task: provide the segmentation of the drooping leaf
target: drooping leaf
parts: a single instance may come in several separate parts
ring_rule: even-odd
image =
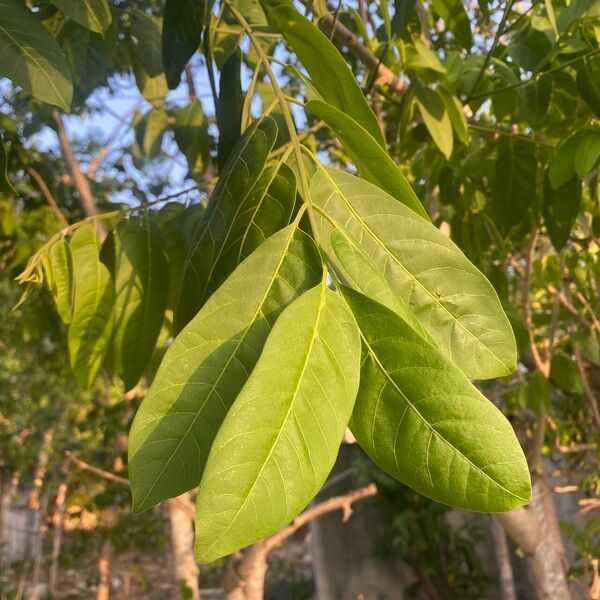
[[[203,111],[201,103],[197,98],[185,107],[177,111],[174,129],[175,137],[177,143],[181,151],[185,154],[188,165],[190,176],[193,176],[203,172],[208,165],[209,157],[209,149],[210,139],[208,131],[208,120]]]
[[[428,215],[412,188],[398,167],[394,164],[386,150],[381,147],[372,136],[353,119],[349,116],[336,108],[320,100],[312,100],[306,103],[306,108],[331,127],[353,161],[362,177],[380,187],[423,217],[429,219]]]
[[[299,13],[289,0],[260,0],[270,25],[281,33],[309,74],[313,83],[325,101],[351,117],[367,131],[379,145],[385,148],[385,142],[376,117],[367,102],[350,69],[341,55],[329,39],[307,19]]]
[[[129,437],[129,471],[135,510],[142,511],[169,497],[176,496],[198,485],[214,438],[224,417],[252,371],[272,327],[281,311],[300,294],[318,283],[322,277],[322,268],[314,242],[293,224],[268,239],[237,268],[175,340],[167,351],[156,377],[135,418]]]
[[[443,352],[470,377],[484,379],[508,374],[513,370],[516,359],[515,341],[509,323],[492,286],[451,241],[435,227],[370,183],[335,169],[321,167],[311,181],[311,200],[326,216],[315,214],[319,240],[334,268],[351,285],[369,295],[370,277],[363,281],[353,282],[348,272],[357,268],[351,264],[345,265],[331,247],[331,236],[334,229],[349,233],[353,239],[358,240],[363,250],[399,297],[406,303]]]
[[[97,374],[108,349],[114,325],[115,290],[114,283],[106,266],[99,261],[99,244],[95,224],[91,223],[83,226],[76,231],[70,242],[73,269],[74,289],[73,312],[68,334],[68,341],[71,367],[79,384],[85,388],[89,387]]]
[[[594,166],[600,156],[600,130],[595,130],[591,129],[584,132],[580,139],[577,149],[573,158],[574,167],[577,175],[580,179],[584,179]]]
[[[389,474],[421,493],[440,502],[467,509],[487,512],[506,511],[527,503],[531,496],[530,476],[526,460],[512,427],[500,411],[474,387],[456,365],[451,362],[432,344],[419,335],[396,313],[355,291],[345,288],[344,295],[358,324],[363,342],[363,358],[358,396],[350,425],[355,437],[374,462]]]
[[[131,56],[133,70],[137,86],[144,98],[155,108],[161,108],[164,104],[167,95],[169,91],[164,73],[161,73],[154,77],[149,76],[143,66],[134,53]]]
[[[583,394],[584,389],[578,369],[574,361],[570,356],[563,352],[555,352],[552,357],[551,366],[551,379],[559,388],[568,393],[579,395]]]
[[[228,240],[230,227],[235,223],[239,214],[246,223],[252,217],[253,211],[250,207],[256,203],[247,201],[263,172],[269,154],[277,136],[278,129],[274,120],[268,117],[256,121],[248,128],[234,149],[214,191],[209,202],[209,206],[196,230],[183,272],[175,318],[175,324],[177,332],[193,318],[207,298],[206,294],[209,283],[208,277]],[[233,269],[223,275],[224,279]]]
[[[580,95],[595,115],[600,119],[600,59],[596,58],[585,62],[579,70],[577,74],[577,89]]]
[[[51,247],[44,265],[48,280],[48,286],[53,295],[54,300],[59,314],[64,323],[71,323],[73,307],[73,267],[69,245],[64,238]]]
[[[444,21],[447,29],[453,33],[458,43],[464,48],[469,50],[473,43],[469,18],[467,14],[462,0],[433,0],[432,4],[433,8]]]
[[[162,326],[168,295],[169,269],[157,225],[147,216],[120,221],[113,233],[114,255],[114,264],[111,269],[116,286],[115,322],[112,343],[112,358],[115,370],[123,380],[126,390],[132,389],[138,382],[154,351],[157,339]]]
[[[559,251],[566,245],[579,211],[582,192],[582,185],[580,180],[576,177],[556,189],[552,189],[548,175],[545,179],[543,203],[543,210],[544,220],[548,234],[556,250]]]
[[[61,10],[64,14],[83,26],[97,33],[102,34],[110,25],[112,21],[112,14],[107,0],[52,0],[52,3]]]
[[[449,91],[442,87],[437,90],[443,102],[446,110],[450,118],[451,123],[457,138],[464,144],[468,144],[470,139],[466,117],[463,111],[462,105],[456,96],[452,95]]]
[[[497,147],[497,156],[494,175],[492,182],[492,209],[502,227],[509,228],[521,222],[526,216],[535,196],[537,163],[535,155],[535,145],[527,140],[510,136],[502,136]]]
[[[0,0],[0,75],[9,78],[17,85],[37,99],[60,107],[66,111],[70,108],[73,90],[68,66],[58,44],[34,14],[19,0]]]
[[[158,157],[161,151],[164,134],[168,125],[168,115],[165,110],[158,108],[153,108],[137,123],[135,130],[136,140],[145,155],[151,159]]]
[[[440,96],[436,91],[419,85],[415,86],[416,101],[426,127],[435,143],[447,159],[451,156],[453,148],[453,135],[452,124],[450,117]]]
[[[241,125],[244,100],[241,85],[241,50],[237,50],[227,58],[221,70],[219,89],[219,97],[217,111],[217,122],[219,131],[218,152],[218,162],[220,170],[224,166],[233,148],[241,136]]]
[[[446,74],[446,68],[435,52],[423,44],[419,39],[415,38],[412,44],[407,46],[405,50],[406,57],[405,58],[406,68],[430,70],[442,74]]]
[[[352,411],[359,381],[360,345],[358,330],[350,312],[339,295],[329,290],[324,282],[290,304],[276,322],[253,372],[223,422],[212,447],[200,485],[196,516],[196,554],[202,562],[209,562],[274,533],[294,518],[308,503],[321,487],[334,464],[345,428]]]
[[[521,118],[533,124],[539,124],[547,113],[552,94],[552,76],[543,74],[540,78],[536,78],[526,85],[522,86],[519,91],[519,113]]]
[[[132,37],[133,49],[137,57],[142,64],[147,74],[151,77],[155,77],[163,72],[161,45],[162,19],[147,14],[139,8],[135,8],[130,12],[131,33]]]
[[[576,174],[575,170],[574,157],[578,149],[579,145],[585,134],[583,131],[578,131],[563,142],[557,149],[551,160],[548,173],[550,182],[552,186],[555,190],[569,182]]]
[[[199,47],[203,30],[209,20],[214,0],[166,0],[164,12],[164,18],[162,34],[162,62],[166,75],[169,88],[174,89],[179,85],[181,74],[189,60]]]

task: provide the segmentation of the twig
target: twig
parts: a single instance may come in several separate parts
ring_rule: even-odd
[[[31,177],[35,180],[42,193],[56,217],[61,224],[62,227],[68,227],[69,224],[59,207],[56,200],[50,191],[42,176],[31,166],[27,166],[27,171]]]
[[[600,427],[600,410],[596,396],[590,384],[578,345],[576,344],[572,344],[575,361],[579,371],[583,386],[584,394],[592,410],[593,417],[597,427]]]

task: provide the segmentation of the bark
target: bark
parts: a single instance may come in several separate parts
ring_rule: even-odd
[[[539,600],[573,600],[566,578],[568,563],[550,490],[542,474],[537,473],[533,478],[533,497],[529,505],[506,513],[497,514],[497,518],[513,541],[520,546],[527,557],[532,574],[536,593]]]
[[[99,579],[96,594],[96,600],[109,600],[110,596],[110,566],[112,555],[112,544],[110,539],[105,539],[103,543],[97,566]]]
[[[489,522],[493,541],[499,576],[500,592],[502,600],[517,600],[517,594],[515,584],[514,575],[510,555],[510,550],[505,530],[503,528],[496,517],[492,516]]]
[[[51,595],[55,595],[58,582],[60,549],[61,551],[63,529],[65,506],[65,501],[68,483],[64,482],[59,485],[55,502],[55,511],[53,528],[54,532],[49,579],[49,591]]]
[[[182,592],[182,597],[198,600],[200,596],[199,585],[199,568],[194,556],[194,537],[193,518],[189,512],[193,515],[193,504],[190,498],[190,491],[176,498],[168,501],[170,523],[171,527],[171,541],[173,552],[173,559],[175,574],[175,580],[182,590],[186,588],[186,596]],[[189,510],[185,510],[185,505],[189,506]]]
[[[57,132],[60,149],[64,159],[69,169],[73,183],[78,194],[79,200],[82,210],[87,217],[99,216],[99,212],[92,194],[89,181],[81,169],[80,164],[76,157],[67,131],[61,114],[59,110],[54,109],[52,115],[57,127]],[[106,228],[99,219],[97,224],[99,236],[102,242],[106,236]]]

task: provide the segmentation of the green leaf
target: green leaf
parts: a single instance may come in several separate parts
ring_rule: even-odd
[[[158,108],[154,108],[149,111],[135,127],[136,140],[145,155],[152,159],[156,158],[160,155],[164,134],[168,124],[168,115],[165,110]]]
[[[240,217],[246,225],[250,224],[254,211],[253,207],[260,206],[262,198],[253,196],[252,192],[261,177],[269,154],[277,136],[278,128],[274,119],[268,117],[256,121],[248,128],[234,149],[209,201],[209,205],[196,231],[184,268],[175,318],[176,331],[179,331],[198,311],[207,298],[211,274],[229,239],[230,229]],[[221,282],[233,269],[235,265],[228,271],[222,274]],[[241,239],[231,238],[239,243]],[[213,274],[218,277],[219,272]]]
[[[16,191],[12,185],[8,176],[8,157],[5,145],[3,140],[0,135],[0,193],[9,195],[16,194]]]
[[[48,278],[48,286],[53,295],[54,300],[59,314],[64,323],[70,323],[72,318],[73,304],[73,268],[71,254],[69,245],[64,238],[51,246],[44,265]]]
[[[163,24],[162,19],[147,14],[138,8],[134,8],[130,14],[130,25],[134,52],[141,63],[147,74],[151,77],[155,77],[163,73],[161,43],[161,35]]]
[[[444,21],[447,29],[453,33],[458,43],[464,48],[469,50],[473,44],[469,18],[466,12],[462,0],[432,0],[432,6],[435,11]]]
[[[594,166],[600,156],[600,131],[590,130],[586,130],[580,138],[578,146],[573,159],[575,171],[577,175],[580,179],[584,179]]]
[[[198,485],[214,438],[224,417],[252,371],[271,329],[282,310],[304,291],[316,285],[322,279],[322,267],[314,242],[293,224],[268,239],[238,267],[175,340],[167,351],[156,377],[135,418],[129,438],[129,470],[135,511],[142,511],[167,498],[176,496]]]
[[[83,26],[97,33],[102,34],[107,30],[112,21],[112,14],[107,0],[52,0],[52,3],[61,10],[64,14]]]
[[[438,92],[444,104],[446,111],[450,118],[451,123],[457,138],[464,144],[468,144],[470,139],[466,117],[463,111],[463,107],[458,98],[442,87],[438,88]]]
[[[396,36],[400,37],[403,35],[407,25],[415,10],[416,0],[394,0],[394,15],[391,22],[392,29]]]
[[[519,113],[521,118],[533,124],[539,124],[545,116],[549,107],[552,94],[552,76],[543,74],[540,78],[536,78],[526,85],[522,86],[519,91]]]
[[[583,394],[584,390],[579,371],[573,359],[563,352],[557,352],[552,356],[551,367],[551,379],[559,388],[568,393],[578,395]]]
[[[396,313],[357,292],[344,288],[344,295],[358,324],[363,342],[363,356],[360,386],[350,426],[361,446],[380,468],[417,491],[437,501],[466,509],[487,512],[507,511],[527,503],[531,496],[530,476],[526,460],[512,427],[500,411],[473,386],[457,366],[448,360],[435,346],[419,335]]]
[[[38,19],[25,5],[21,0],[0,0],[0,75],[10,79],[27,93],[44,102],[58,106],[66,111],[70,108],[73,90],[68,66],[58,44]]]
[[[420,69],[427,69],[438,73],[445,74],[446,72],[446,67],[444,66],[435,52],[426,46],[418,39],[413,39],[411,45],[406,46],[406,57],[405,62],[407,68]]]
[[[196,552],[200,561],[209,562],[272,534],[291,521],[308,503],[321,487],[334,464],[347,422],[351,415],[359,383],[360,339],[353,317],[340,296],[327,288],[324,283],[305,293],[286,308],[275,324],[252,374],[224,420],[212,447],[200,485],[196,515]]]
[[[582,185],[580,180],[574,177],[568,182],[553,190],[547,175],[544,185],[543,210],[544,220],[548,234],[555,248],[558,252],[566,245],[579,211],[582,193]]]
[[[600,119],[600,59],[596,58],[585,62],[579,70],[577,74],[577,88],[580,95],[595,115]]]
[[[309,74],[313,83],[325,101],[351,117],[367,131],[379,145],[385,148],[385,141],[376,117],[366,100],[352,72],[341,55],[329,39],[307,19],[299,13],[289,0],[260,0],[270,25],[281,33]]]
[[[576,174],[575,170],[574,157],[581,141],[586,133],[582,131],[578,131],[562,143],[557,149],[551,160],[548,173],[550,182],[552,186],[555,190],[569,182]]]
[[[132,389],[139,381],[153,353],[162,326],[168,296],[169,268],[157,225],[148,216],[119,221],[112,238],[114,245],[114,267],[111,269],[116,287],[115,322],[112,344],[112,358],[116,372],[122,377],[126,390]]]
[[[145,70],[143,66],[133,52],[131,56],[133,70],[137,86],[144,98],[155,108],[159,108],[163,106],[169,90],[164,72],[152,78]]]
[[[357,168],[361,176],[372,183],[377,185],[401,202],[423,217],[429,219],[428,215],[412,188],[398,167],[393,162],[386,150],[382,148],[370,134],[348,115],[323,101],[317,100],[312,100],[306,103],[306,109],[314,114],[332,128]]]
[[[531,377],[527,391],[527,396],[528,404],[538,415],[549,408],[551,401],[551,393],[549,381],[540,371],[535,371]]]
[[[334,268],[346,282],[354,279],[348,273],[357,269],[354,265],[341,263],[342,257],[335,254],[331,244],[332,230],[339,230],[358,240],[364,253],[398,296],[406,303],[443,352],[470,377],[484,379],[508,374],[513,370],[516,359],[515,341],[509,323],[492,286],[449,239],[435,227],[370,183],[338,170],[321,167],[310,183],[312,203],[327,216],[315,214],[319,240]],[[372,276],[351,285],[369,295]]]
[[[452,124],[450,117],[440,96],[436,91],[419,85],[415,85],[416,101],[425,124],[429,132],[435,143],[448,160],[451,156],[453,148],[453,135]]]
[[[194,176],[203,172],[208,165],[209,159],[209,155],[210,137],[208,131],[208,120],[203,110],[200,100],[196,99],[185,107],[177,110],[174,129],[175,139],[181,151],[185,154],[188,166],[190,176]]]
[[[91,385],[101,365],[109,346],[114,323],[115,286],[109,271],[105,265],[100,262],[99,253],[99,243],[94,222],[77,229],[70,242],[70,248],[73,266],[74,290],[73,313],[68,333],[68,341],[71,367],[79,384],[86,389]]]
[[[217,111],[217,123],[219,131],[218,152],[218,160],[219,168],[222,169],[235,145],[241,136],[241,125],[244,100],[241,85],[241,51],[237,48],[236,51],[228,57],[221,70]]]
[[[162,36],[162,62],[167,78],[169,88],[174,89],[179,85],[181,74],[189,60],[199,47],[203,30],[209,20],[214,0],[166,0],[164,12],[164,18]]]
[[[492,209],[500,225],[506,229],[518,224],[526,217],[529,208],[535,196],[537,163],[535,155],[535,145],[527,140],[508,135],[501,137],[497,147],[497,156],[494,175],[492,182]]]

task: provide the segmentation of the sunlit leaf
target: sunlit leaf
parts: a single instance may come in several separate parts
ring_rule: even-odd
[[[85,27],[97,33],[103,34],[105,30],[109,27],[112,21],[112,15],[109,4],[107,0],[52,0],[52,3],[60,9],[64,14]]]

